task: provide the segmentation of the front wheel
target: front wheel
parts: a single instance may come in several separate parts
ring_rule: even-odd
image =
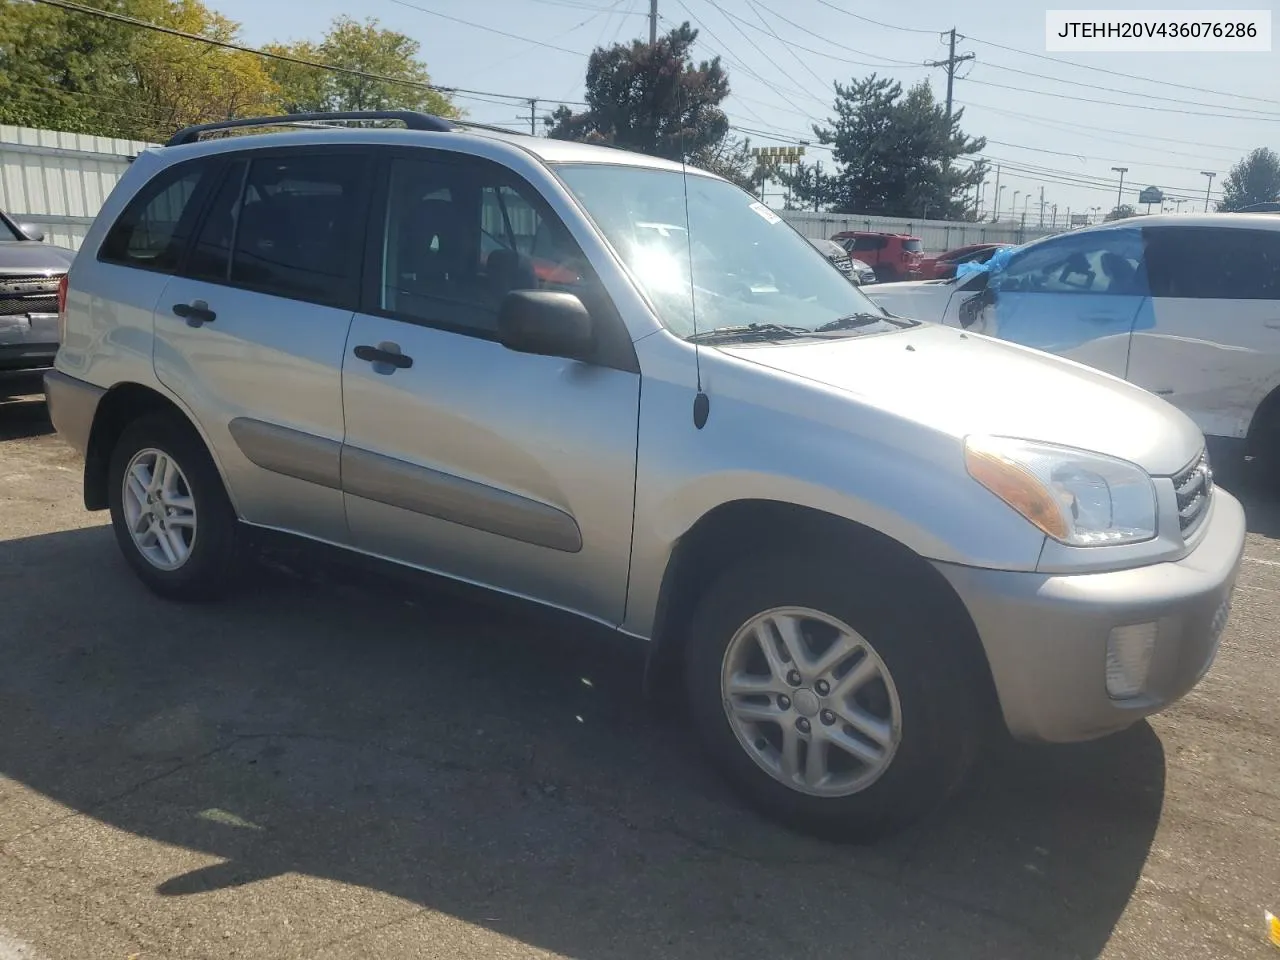
[[[974,673],[963,661],[961,639],[943,617],[929,613],[923,585],[911,579],[896,579],[890,568],[829,557],[750,557],[727,570],[703,597],[691,624],[685,682],[693,715],[711,759],[752,805],[795,829],[831,839],[866,842],[892,833],[930,812],[956,788],[973,757],[977,734],[977,685],[966,679]]]
[[[195,431],[172,415],[146,416],[125,427],[113,451],[109,469],[109,508],[118,545],[134,572],[155,593],[174,600],[210,600],[225,594],[236,578],[238,521],[213,461]]]

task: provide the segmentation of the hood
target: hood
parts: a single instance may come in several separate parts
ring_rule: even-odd
[[[1187,416],[1159,397],[1117,378],[1064,359],[1009,343],[931,323],[899,332],[831,340],[719,347],[737,358],[840,389],[863,402],[959,439],[969,434],[989,434],[1058,444],[1132,461],[1158,477],[1175,474],[1198,456],[1205,444],[1201,432]]]
[[[899,316],[935,322],[943,320],[955,285],[945,280],[924,280],[878,284],[865,291],[870,298],[890,312]]]
[[[30,241],[0,241],[0,274],[9,275],[27,275],[43,273],[61,274],[67,271],[75,255],[74,251],[42,242]]]

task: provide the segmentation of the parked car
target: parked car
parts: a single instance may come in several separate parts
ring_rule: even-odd
[[[1280,212],[1280,202],[1260,202],[1242,208],[1235,212],[1246,213],[1276,213]]]
[[[981,273],[952,284],[878,286],[870,295],[893,313],[943,322],[1069,357],[1146,388],[1181,408],[1205,433],[1260,459],[1280,460],[1280,215],[1259,213],[1244,218],[1233,214],[1156,215],[1104,224],[1038,240],[1018,249],[991,281]]]
[[[853,283],[861,285],[875,282],[875,274],[867,264],[859,260],[853,259],[840,244],[831,240],[809,238],[809,242],[825,256]]]
[[[968,262],[985,263],[996,251],[1009,244],[987,243],[981,243],[963,246],[932,257],[925,257],[921,264],[921,279],[947,279],[956,275],[956,269],[959,264]]]
[[[74,256],[73,251],[43,242],[43,233],[34,225],[16,223],[6,215],[0,212],[0,383],[51,367],[57,348],[57,301],[59,287]]]
[[[179,601],[222,596],[245,570],[239,553],[260,529],[297,535],[531,601],[646,647],[652,684],[679,676],[694,732],[717,767],[757,807],[795,827],[828,836],[867,840],[903,826],[939,804],[960,781],[991,720],[1025,741],[1077,741],[1120,729],[1184,696],[1213,661],[1243,552],[1244,516],[1236,499],[1213,485],[1201,433],[1185,415],[1149,392],[1044,353],[882,313],[770,209],[722,178],[660,159],[597,146],[483,130],[418,113],[335,114],[333,118],[400,119],[410,128],[322,128],[200,139],[262,118],[189,129],[135,159],[100,210],[71,269],[55,371],[45,377],[52,418],[61,436],[84,455],[84,505],[109,512],[122,556],[151,591]],[[572,282],[541,281],[516,239],[546,232],[539,256],[564,267]],[[480,259],[480,225],[497,220],[503,247]]]
[[[835,234],[830,238],[840,243],[850,254],[867,263],[873,270],[878,282],[892,282],[918,278],[922,275],[923,245],[920,238],[908,235],[855,231],[846,231]]]

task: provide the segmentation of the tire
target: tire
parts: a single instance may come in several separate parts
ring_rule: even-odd
[[[711,761],[753,807],[794,830],[830,840],[864,843],[883,838],[928,815],[956,790],[972,762],[980,736],[982,688],[956,625],[931,610],[920,577],[900,564],[874,563],[834,554],[751,555],[725,570],[702,597],[691,621],[686,652],[685,685],[694,722]],[[743,667],[741,629],[763,612],[800,608],[820,613],[826,621],[805,621],[812,653],[821,655],[821,636],[846,627],[869,646],[890,679],[869,682],[865,711],[857,716],[864,729],[866,714],[884,718],[891,729],[896,701],[898,737],[880,750],[889,759],[878,774],[868,762],[863,770],[843,749],[827,744],[828,779],[814,788],[789,785],[765,769],[764,763],[782,763],[784,724],[800,729],[805,711],[823,710],[806,716],[811,736],[840,736],[866,745],[872,743],[824,708],[833,707],[849,715],[849,703],[836,703],[838,690],[826,688],[831,697],[813,697],[823,689],[812,675],[787,692],[790,710],[784,713],[774,696],[729,697],[721,679],[734,663],[755,678],[759,670]],[[756,724],[752,734],[729,719],[731,701],[778,713],[780,721]],[[857,653],[843,674],[850,679],[864,667]],[[805,776],[808,747],[797,765]],[[854,711],[865,703],[855,697]]]
[[[166,599],[181,601],[210,601],[226,595],[236,584],[239,567],[239,523],[216,467],[202,441],[189,424],[172,414],[151,414],[127,425],[112,451],[108,474],[109,509],[117,542],[127,562],[147,587]],[[126,471],[136,465],[140,475],[149,475],[158,453],[178,468],[165,499],[176,505],[168,508],[173,515],[164,522],[187,544],[187,554],[176,563],[168,562],[175,553],[172,544],[164,551],[157,535],[144,538],[156,545],[146,550],[130,530],[131,521],[141,525],[154,522],[142,515],[154,507],[138,507],[138,498],[125,493]],[[178,526],[189,512],[195,522]],[[164,503],[156,502],[153,510],[160,510]]]

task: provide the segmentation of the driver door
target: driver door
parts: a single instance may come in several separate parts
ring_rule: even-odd
[[[983,321],[976,331],[1069,358],[1123,378],[1127,372],[1132,330],[1152,326],[1153,316],[1149,297],[1141,232],[1135,228],[1114,228],[1067,235],[1031,245],[1011,259],[1007,267],[991,279]]]

